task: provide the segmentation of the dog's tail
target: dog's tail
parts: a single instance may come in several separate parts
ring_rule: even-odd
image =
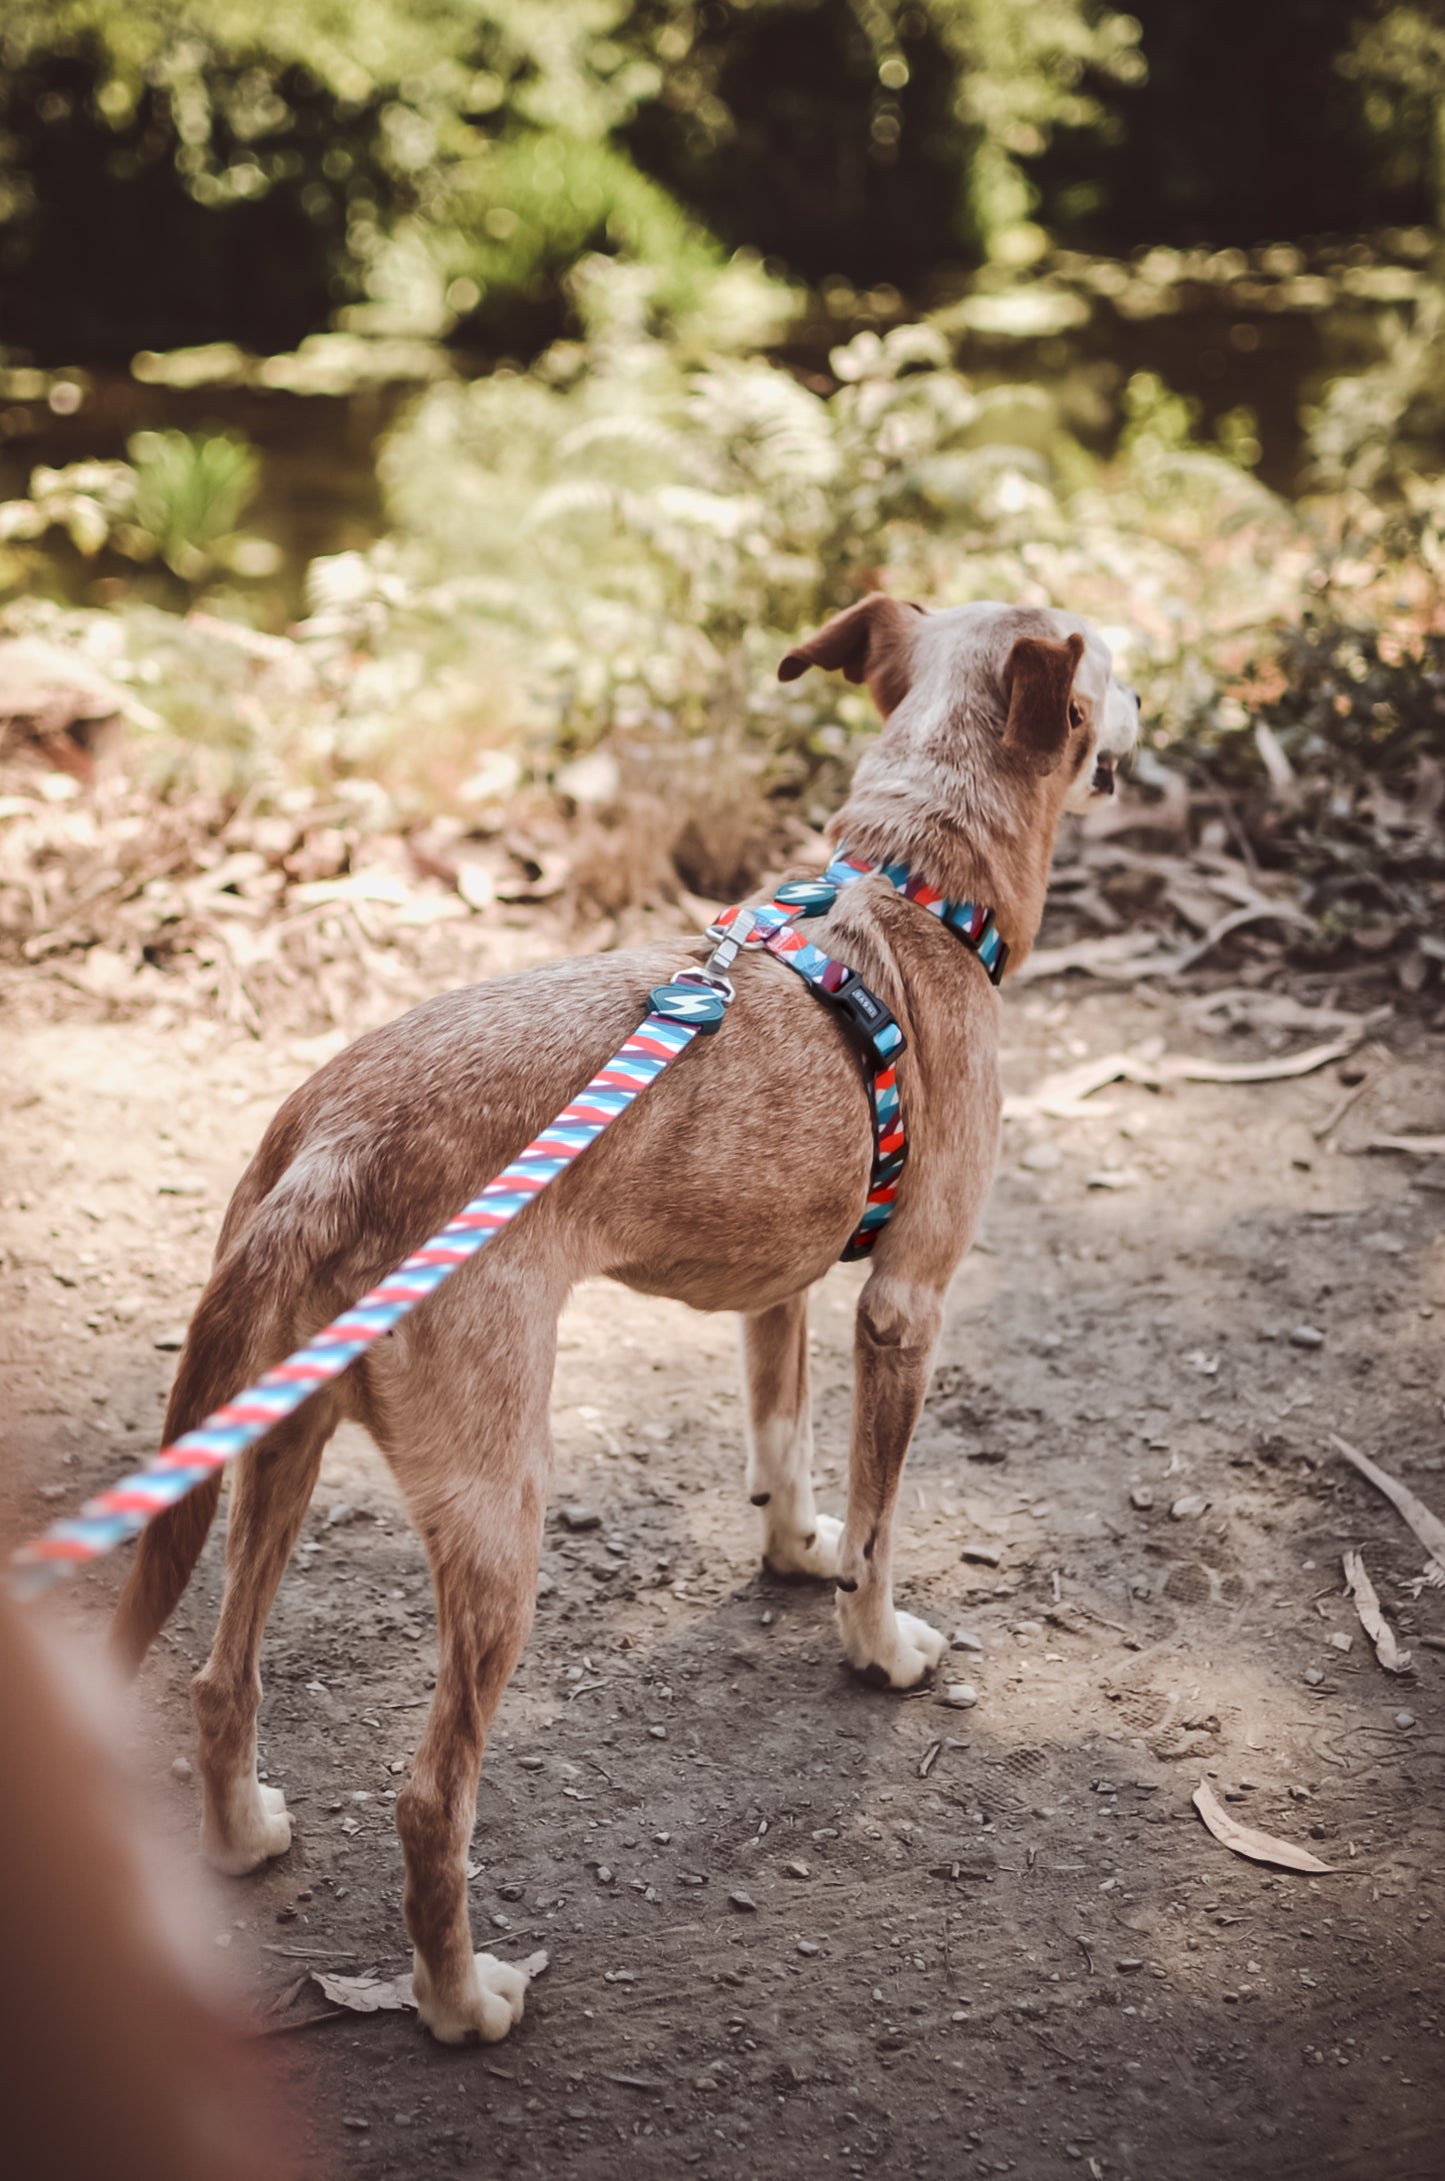
[[[302,1300],[316,1270],[316,1256],[336,1239],[303,1216],[307,1200],[317,1194],[299,1161],[257,1207],[240,1209],[250,1176],[241,1184],[227,1217],[226,1228],[241,1227],[229,1244],[224,1228],[218,1259],[189,1327],[165,1416],[163,1444],[171,1444],[278,1361],[295,1342]],[[109,1631],[111,1652],[122,1672],[133,1675],[183,1595],[209,1532],[220,1499],[221,1475],[217,1473],[151,1522],[139,1538],[135,1559]]]

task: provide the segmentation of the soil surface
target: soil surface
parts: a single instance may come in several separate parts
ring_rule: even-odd
[[[984,1237],[957,1277],[931,1393],[903,1484],[898,1599],[959,1638],[938,1679],[975,1688],[972,1708],[866,1688],[843,1668],[828,1593],[764,1576],[743,1483],[734,1327],[603,1285],[579,1291],[566,1314],[555,1402],[557,1476],[535,1635],[501,1709],[481,1788],[471,1889],[476,1940],[510,1959],[548,1951],[521,2028],[500,2048],[440,2049],[407,2013],[335,2014],[307,1975],[406,1969],[392,1803],[418,1736],[434,1665],[427,1565],[382,1461],[354,1430],[336,1440],[267,1640],[261,1762],[297,1815],[295,1846],[266,1872],[205,1897],[318,2168],[340,2176],[641,2176],[1050,2175],[1150,2181],[1439,2176],[1445,2105],[1445,1591],[1418,1587],[1425,1551],[1330,1444],[1338,1430],[1445,1512],[1445,1204],[1439,1165],[1362,1150],[1373,1134],[1445,1127],[1445,1021],[1406,1001],[1357,1063],[1262,1085],[1115,1086],[1077,1118],[1009,1123]],[[169,1377],[228,1191],[279,1098],[340,1043],[132,1018],[58,998],[14,1012],[3,1050],[4,1528],[23,1535],[152,1451]],[[1138,991],[1071,979],[1005,993],[1010,1088],[1144,1040],[1226,1061],[1299,1048],[1334,1033],[1270,1021],[1260,992]],[[222,1526],[140,1687],[139,1732],[168,1823],[192,1849],[199,1788],[168,1769],[194,1752],[186,1685],[214,1625]],[[856,1268],[837,1268],[815,1297],[815,1387],[821,1506],[842,1512]],[[1332,1871],[1299,1876],[1239,1859],[1209,1835],[1190,1801],[1204,1777],[1236,1818],[1314,1850]],[[1342,1590],[1341,1552],[1357,1545],[1415,1667],[1401,1679],[1381,1670]],[[122,1571],[114,1563],[71,1586],[60,1611],[98,1629]],[[1365,1088],[1323,1137],[1362,1065]]]

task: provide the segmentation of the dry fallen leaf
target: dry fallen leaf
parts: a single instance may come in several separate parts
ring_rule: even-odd
[[[1375,1590],[1365,1570],[1362,1555],[1356,1551],[1346,1551],[1342,1559],[1347,1588],[1353,1596],[1361,1624],[1373,1643],[1378,1661],[1385,1670],[1394,1673],[1407,1672],[1411,1666],[1411,1653],[1401,1648],[1383,1616]]]
[[[1246,1858],[1305,1873],[1327,1874],[1333,1868],[1310,1853],[1283,1840],[1240,1824],[1230,1816],[1207,1783],[1202,1780],[1191,1799],[1211,1833],[1233,1852]]]
[[[332,2003],[355,2012],[402,2011],[416,2006],[411,1973],[390,1978],[371,1976],[344,1976],[312,1971],[314,1979]],[[543,1973],[550,1963],[546,1950],[540,1950],[516,1965],[530,1983]]]
[[[399,2011],[416,2006],[410,1974],[388,1979],[371,1976],[343,1976],[313,1971],[314,1978],[327,1998],[335,2004],[359,2013],[382,2011]]]

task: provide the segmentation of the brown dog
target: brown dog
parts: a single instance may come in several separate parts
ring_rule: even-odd
[[[857,1225],[870,1177],[870,1116],[860,1065],[827,1009],[775,958],[745,955],[723,1031],[677,1064],[479,1260],[236,1466],[224,1601],[212,1656],[194,1683],[209,1860],[238,1874],[287,1849],[291,1818],[254,1770],[261,1634],[333,1428],[345,1416],[367,1426],[401,1482],[432,1562],[440,1651],[434,1704],[398,1811],[420,2015],[442,2040],[501,2039],[523,2010],[522,1973],[471,1951],[464,1875],[485,1736],[531,1623],[551,1459],[548,1412],[558,1314],[572,1285],[595,1274],[743,1318],[749,1426],[748,1491],[763,1515],[764,1555],[775,1571],[836,1581],[842,1643],[852,1665],[896,1690],[914,1686],[941,1657],[943,1638],[892,1604],[891,1527],[901,1468],[922,1401],[948,1283],[970,1239],[994,1169],[998,1114],[996,999],[981,963],[939,922],[874,876],[845,889],[817,936],[891,1007],[908,1041],[898,1072],[911,1156],[859,1301],[847,1523],[815,1512],[806,1363],[808,1294]],[[353,1302],[514,1157],[635,1027],[683,950],[672,944],[546,967],[439,997],[351,1046],[284,1103],[236,1191],[183,1354],[165,1426],[172,1440]],[[1016,966],[1034,941],[1060,813],[1112,787],[1112,762],[1133,744],[1138,712],[1098,636],[1062,612],[978,604],[933,614],[876,596],[843,613],[782,662],[784,680],[818,664],[868,684],[887,722],[832,830],[872,863],[902,859],[946,896],[991,904]],[[198,1490],[146,1532],[116,1618],[116,1646],[137,1663],[183,1592],[216,1506],[219,1484]],[[748,1123],[761,1110],[770,1120],[761,1150]]]

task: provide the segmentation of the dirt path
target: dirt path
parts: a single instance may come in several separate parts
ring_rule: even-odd
[[[1336,1070],[1291,1083],[1104,1093],[1083,1120],[1010,1126],[984,1241],[957,1278],[934,1387],[905,1480],[900,1598],[971,1641],[945,1669],[978,1689],[975,1709],[877,1695],[842,1670],[827,1597],[762,1577],[742,1485],[733,1327],[601,1286],[578,1294],[566,1320],[556,1397],[557,1499],[593,1510],[595,1528],[549,1527],[536,1635],[503,1707],[481,1793],[472,1894],[478,1941],[552,1956],[519,2035],[488,2052],[440,2050],[406,2016],[341,2017],[271,2042],[315,2150],[341,2176],[630,2176],[1087,2175],[1136,2181],[1435,2176],[1441,2171],[1445,1802],[1445,1593],[1403,1590],[1425,1557],[1390,1510],[1330,1454],[1332,1427],[1374,1451],[1445,1514],[1445,1194],[1405,1161],[1323,1149],[1313,1132],[1343,1095]],[[4,1052],[5,1528],[27,1531],[152,1447],[178,1334],[201,1282],[224,1197],[278,1098],[330,1048],[93,1017],[14,1025]],[[279,1866],[214,1896],[215,1934],[262,2005],[308,1970],[401,1969],[400,1860],[389,1812],[421,1721],[434,1656],[425,1561],[378,1457],[350,1434],[337,1441],[270,1630],[261,1759],[298,1814],[298,1842]],[[1188,1007],[1071,984],[1008,997],[1013,1084],[1146,1037],[1231,1059],[1262,1050],[1259,1036],[1212,1040]],[[215,1616],[217,1538],[141,1692],[149,1759],[158,1775],[192,1748],[186,1686]],[[1393,1056],[1331,1140],[1441,1124],[1441,1026],[1397,1019],[1381,1032]],[[838,1268],[817,1297],[815,1381],[823,1505],[841,1512],[855,1268]],[[1313,1846],[1337,1871],[1308,1879],[1237,1861],[1207,1836],[1188,1799],[1203,1774],[1247,1821]],[[1340,1592],[1339,1553],[1357,1543],[1417,1666],[1403,1683],[1379,1671]],[[97,1623],[116,1582],[113,1567],[77,1586],[67,1609]],[[195,1825],[195,1782],[165,1781],[176,1830]],[[290,2000],[293,2018],[322,2010],[315,1988]]]

